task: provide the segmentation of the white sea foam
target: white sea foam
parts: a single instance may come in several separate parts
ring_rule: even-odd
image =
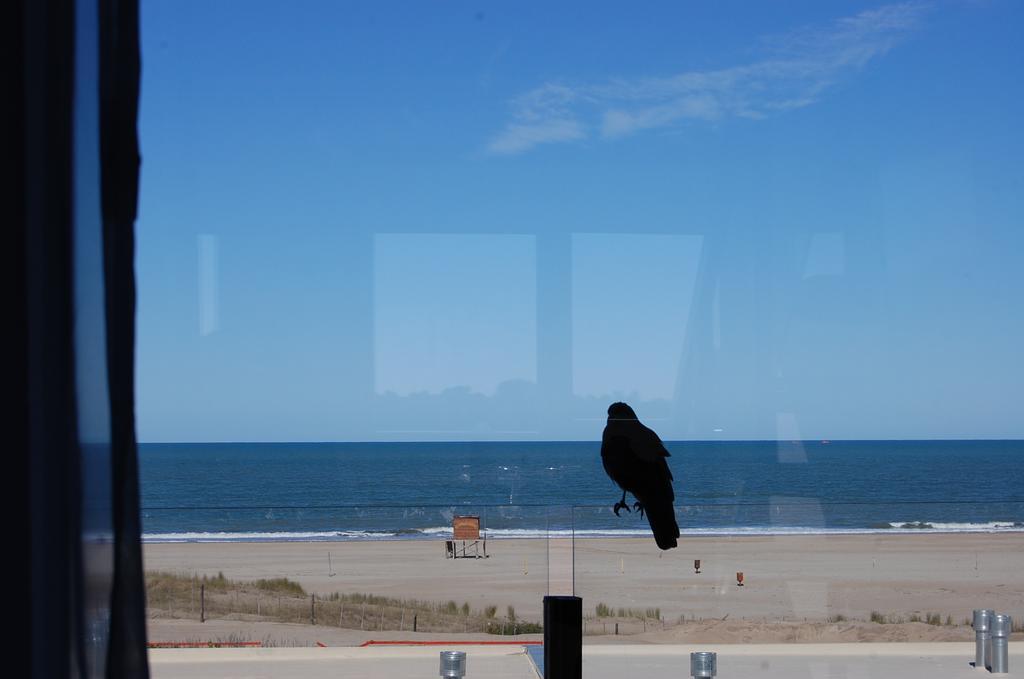
[[[398,536],[396,532],[348,531],[340,530],[335,531],[301,532],[191,532],[169,533],[143,533],[143,542],[152,543],[175,542],[209,542],[282,541],[330,541],[386,539]]]
[[[1024,523],[1009,521],[996,522],[966,523],[921,521],[894,521],[889,523],[891,529],[913,531],[952,532],[1001,532],[1005,531],[1016,532],[1024,531]]]
[[[889,527],[867,528],[831,528],[796,526],[719,527],[681,528],[681,536],[722,536],[833,535],[951,533],[1024,533],[1024,522],[953,523],[918,521],[896,521],[888,523]],[[300,532],[204,532],[148,533],[143,535],[143,541],[149,543],[186,542],[272,542],[369,541],[414,539],[442,539],[451,535],[451,526],[439,526],[430,528],[387,531],[344,530]],[[648,528],[624,529],[582,529],[500,528],[481,531],[489,539],[568,537],[584,538],[610,538],[643,537],[650,535]]]

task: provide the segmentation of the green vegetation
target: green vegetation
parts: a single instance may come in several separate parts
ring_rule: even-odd
[[[299,583],[292,581],[284,577],[279,578],[267,579],[259,579],[252,584],[258,589],[265,592],[277,594],[287,594],[297,596],[306,596],[305,590]]]
[[[442,602],[395,598],[365,593],[308,593],[300,584],[285,577],[247,581],[228,580],[221,571],[215,577],[155,571],[146,573],[146,588],[149,616],[199,619],[202,610],[208,619],[224,618],[313,624],[367,630],[386,630],[440,632],[515,634],[534,633],[541,625],[517,619],[514,607],[508,606],[508,622],[496,622],[497,605],[490,604],[475,611],[468,602],[459,603],[453,600]]]
[[[208,589],[219,590],[223,590],[227,588],[228,582],[222,571],[219,571],[216,577],[209,577],[205,575],[198,581],[205,585]]]
[[[510,622],[501,624],[493,623],[489,624],[486,630],[488,634],[503,635],[536,634],[544,632],[541,624],[530,622]]]
[[[602,602],[596,605],[595,610],[595,614],[597,618],[610,617],[637,619],[645,620],[650,619],[661,620],[661,615],[660,607],[654,608],[639,609],[620,607],[615,609]]]
[[[891,614],[887,616],[873,610],[870,614],[870,621],[879,624],[924,623],[929,625],[938,626],[954,626],[954,622],[952,616],[947,614],[945,621],[940,613],[934,612],[930,612],[923,614],[915,612],[906,617]],[[963,624],[970,624],[970,620],[965,620]]]

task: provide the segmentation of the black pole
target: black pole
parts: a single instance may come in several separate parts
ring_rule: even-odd
[[[200,621],[205,623],[205,584],[201,584],[201,590],[200,594],[201,604],[201,617]]]
[[[543,601],[544,607],[544,679],[582,679],[582,598],[573,596],[545,596]]]

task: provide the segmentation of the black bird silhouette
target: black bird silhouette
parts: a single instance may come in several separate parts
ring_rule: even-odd
[[[603,466],[608,475],[623,491],[623,498],[612,507],[617,516],[622,508],[631,511],[625,501],[626,492],[633,494],[637,501],[633,507],[639,510],[642,518],[645,511],[658,547],[663,550],[674,548],[680,535],[674,512],[673,477],[666,460],[670,455],[655,432],[642,424],[631,407],[620,401],[609,406],[607,424],[604,430],[601,451]]]

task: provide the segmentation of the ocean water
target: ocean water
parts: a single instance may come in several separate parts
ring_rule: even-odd
[[[476,443],[210,443],[140,444],[140,459],[144,539],[152,542],[202,540],[324,540],[408,539],[437,537],[449,531],[454,514],[478,514],[489,538],[532,537],[571,532],[578,536],[648,535],[648,525],[634,513],[616,517],[610,510],[621,494],[602,470],[598,442],[480,442]],[[677,518],[683,534],[758,534],[1024,531],[1024,441],[875,441],[763,442],[666,442],[675,479]]]

